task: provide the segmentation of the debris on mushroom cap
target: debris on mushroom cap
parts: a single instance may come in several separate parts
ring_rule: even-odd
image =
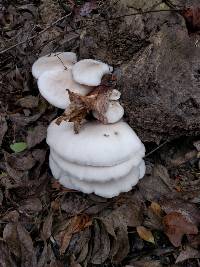
[[[71,52],[55,52],[57,53],[52,53],[48,55],[41,57],[36,61],[35,62],[32,67],[32,72],[33,76],[37,79],[46,71],[48,71],[56,68],[57,69],[62,69],[70,67],[75,63],[77,62],[77,58],[75,53]]]
[[[104,115],[104,123],[106,123],[110,124],[115,123],[119,121],[120,121],[124,114],[124,110],[123,108],[118,101],[110,101],[108,108],[105,114]],[[94,117],[101,121],[102,114],[100,117],[98,113],[94,111],[93,114]]]
[[[94,193],[100,196],[110,198],[115,196],[122,192],[126,192],[132,189],[133,186],[136,185],[139,179],[140,175],[140,171],[139,167],[133,167],[132,169],[127,176],[117,180],[110,180],[106,182],[102,183],[103,182],[90,182],[77,179],[76,178],[71,176],[60,168],[54,160],[50,157],[49,161],[50,167],[52,171],[53,176],[57,179],[59,179],[59,182],[65,187],[81,191],[88,194],[90,193]]]
[[[113,89],[109,98],[109,100],[114,101],[119,100],[121,95],[121,92],[115,89]]]
[[[73,123],[62,121],[59,127],[54,120],[47,129],[47,142],[50,147],[55,150],[57,154],[61,156],[65,160],[82,165],[97,166],[114,166],[130,159],[134,155],[139,152],[144,156],[145,152],[144,146],[130,126],[126,123],[122,121],[118,122],[119,123],[105,125],[97,122],[88,122],[84,124],[79,134],[74,134]]]
[[[79,83],[82,84],[90,86],[96,86],[100,85],[103,75],[111,73],[113,70],[114,69],[110,66],[100,61],[95,60],[91,59],[83,59],[76,63],[72,68],[72,72],[74,80]]]
[[[65,109],[69,106],[70,102],[69,96],[67,90],[65,89],[68,89],[73,92],[77,93],[81,95],[85,95],[89,93],[91,91],[91,87],[86,86],[78,84],[73,80],[71,70],[69,69],[65,70],[61,69],[63,70],[54,69],[54,70],[47,71],[45,72],[39,77],[38,82],[38,87],[41,94],[48,102],[54,106],[59,107],[57,108]]]
[[[135,165],[140,167],[142,171],[142,176],[144,175],[143,172],[143,164],[141,167],[140,166],[141,165],[142,155],[140,157],[138,152],[135,156],[134,154],[131,159],[127,161],[117,165],[109,167],[101,166],[103,167],[97,166],[99,167],[91,166],[85,166],[73,163],[70,162],[65,160],[60,156],[51,148],[50,153],[51,158],[55,161],[60,168],[71,176],[76,178],[77,179],[87,181],[94,181],[103,182],[111,180],[115,180],[123,177],[127,175]]]

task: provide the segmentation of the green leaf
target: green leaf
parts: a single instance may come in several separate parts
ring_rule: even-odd
[[[0,174],[0,178],[8,174],[5,172],[1,172]]]
[[[26,148],[27,150],[27,143],[23,142],[18,142],[10,145],[11,150],[15,152],[16,153],[18,153],[24,151]]]

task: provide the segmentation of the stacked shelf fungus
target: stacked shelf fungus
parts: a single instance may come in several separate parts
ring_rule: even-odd
[[[47,142],[50,147],[50,155],[49,160],[50,168],[54,177],[65,187],[81,191],[85,193],[93,193],[105,197],[114,197],[120,193],[129,191],[145,174],[145,164],[143,158],[145,154],[145,147],[135,133],[126,122],[123,121],[124,110],[119,102],[120,96],[120,92],[114,88],[113,83],[112,67],[102,62],[91,59],[85,59],[77,62],[75,53],[65,52],[67,53],[55,53],[38,59],[34,64],[32,70],[33,75],[38,81],[38,87],[42,96],[50,103],[58,108],[65,109],[64,114],[52,122],[48,128],[47,135]]]

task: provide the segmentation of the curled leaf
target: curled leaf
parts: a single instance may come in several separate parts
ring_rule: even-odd
[[[138,234],[140,237],[142,239],[148,242],[155,244],[154,236],[153,236],[152,232],[143,226],[138,226],[136,229]]]

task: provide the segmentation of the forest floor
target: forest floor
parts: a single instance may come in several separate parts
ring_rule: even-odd
[[[200,140],[196,137],[185,137],[166,143],[158,147],[155,143],[146,143],[147,155],[145,159],[147,167],[146,175],[132,191],[111,199],[102,198],[92,194],[88,195],[75,191],[63,188],[52,176],[48,166],[48,147],[45,141],[47,125],[61,112],[48,104],[39,94],[36,83],[31,74],[31,66],[38,57],[54,51],[71,51],[78,52],[78,43],[79,33],[76,29],[82,27],[82,21],[93,12],[98,12],[98,7],[103,1],[33,1],[4,1],[0,5],[0,159],[0,266],[11,267],[19,266],[23,267],[106,266],[132,266],[136,267],[187,266],[193,267],[200,266],[200,235],[198,228],[200,221]]]

